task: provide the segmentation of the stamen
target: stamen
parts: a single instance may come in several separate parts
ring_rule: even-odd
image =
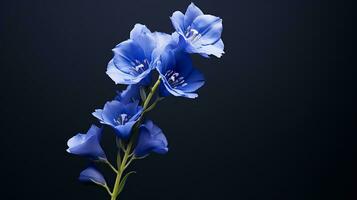
[[[184,84],[187,85],[187,83],[185,84],[185,81],[183,76],[179,76],[181,75],[177,72],[172,71],[174,70],[169,70],[165,73],[165,77],[166,77],[168,81],[171,86],[171,87],[176,88],[181,85],[182,86]]]
[[[144,59],[143,62],[140,62],[140,61],[136,59],[136,61],[135,59],[133,63],[132,61],[132,65],[134,66],[133,68],[135,72],[141,73],[146,70],[149,65],[149,63],[147,59]]]
[[[197,30],[193,29],[190,28],[192,27],[188,27],[186,31],[186,35],[185,33],[186,38],[192,42],[196,42],[199,38],[200,40],[201,35]]]
[[[127,114],[123,113],[118,117],[119,118],[115,120],[118,124],[122,125],[126,123],[129,119],[129,116]]]

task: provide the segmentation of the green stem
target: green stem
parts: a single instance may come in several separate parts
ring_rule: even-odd
[[[105,163],[116,173],[118,173],[117,169],[108,161],[106,159]]]
[[[131,150],[132,143],[130,142],[127,147],[122,161],[120,166],[119,167],[117,175],[115,182],[114,188],[112,193],[111,200],[116,200],[118,195],[119,195],[119,191],[120,181],[123,173],[125,169],[125,167],[129,154],[130,148]]]
[[[133,135],[130,140],[124,152],[124,156],[120,164],[120,166],[118,166],[117,174],[115,182],[113,191],[111,196],[111,200],[116,200],[119,194],[119,190],[123,173],[127,167],[128,167],[132,160],[133,159],[128,160],[131,155],[131,150],[134,143],[133,139],[134,141],[135,136]],[[158,79],[152,88],[150,92],[146,98],[143,104],[143,110],[144,112],[147,108],[153,96],[161,82],[159,77]],[[139,126],[141,122],[142,116],[141,116],[137,123],[136,122],[137,125],[133,128],[136,129],[132,132],[138,132]]]
[[[145,101],[143,105],[143,110],[146,110],[147,107],[150,102],[152,97],[156,91],[158,87],[159,86],[161,81],[160,76],[152,88]]]

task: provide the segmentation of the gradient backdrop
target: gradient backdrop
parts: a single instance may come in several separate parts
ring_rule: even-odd
[[[170,150],[166,156],[153,155],[132,165],[138,173],[130,177],[121,200],[204,200],[230,199],[235,200],[279,200],[356,199],[356,165],[352,164],[356,157],[353,147],[356,143],[356,86],[353,79],[356,73],[351,33],[352,21],[352,4],[345,2],[302,0],[196,0],[196,4],[205,12],[222,17],[224,26],[223,38],[226,52],[222,59],[204,59],[194,55],[194,63],[207,77],[206,85],[200,90],[198,99],[169,98],[161,103],[149,115],[167,134]],[[90,200],[109,199],[104,190],[91,186],[85,186],[77,181],[78,174],[87,164],[86,160],[65,153],[67,139],[80,131],[86,131],[92,123],[99,123],[90,113],[96,108],[100,108],[115,95],[116,86],[105,73],[107,63],[112,57],[111,47],[126,39],[135,23],[144,23],[152,30],[173,32],[169,16],[176,10],[185,10],[191,1],[147,0],[138,1],[130,0],[61,0],[57,1],[23,0],[9,0],[0,2],[1,92],[0,177],[0,199],[73,200],[86,199]],[[112,144],[112,131],[106,127],[104,146]]]

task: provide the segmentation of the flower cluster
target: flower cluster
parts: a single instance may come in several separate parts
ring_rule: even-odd
[[[127,85],[126,89],[118,93],[113,100],[107,102],[102,109],[96,109],[92,114],[101,124],[111,127],[114,131],[118,148],[116,166],[111,164],[100,144],[103,127],[92,125],[86,134],[79,133],[67,141],[68,148],[66,152],[86,157],[94,161],[108,164],[116,174],[116,180],[112,191],[108,186],[104,177],[93,164],[80,173],[80,180],[94,183],[103,186],[111,196],[112,200],[116,200],[123,188],[130,171],[124,177],[124,172],[133,160],[145,157],[152,152],[163,154],[168,152],[168,142],[162,130],[150,120],[144,120],[144,114],[153,109],[159,101],[170,95],[191,98],[198,97],[196,91],[205,84],[204,77],[200,71],[193,66],[190,54],[196,53],[204,57],[215,56],[219,58],[224,52],[224,46],[221,38],[222,28],[222,19],[213,15],[205,14],[191,2],[184,15],[181,11],[174,12],[170,19],[176,32],[169,34],[158,32],[151,32],[145,25],[136,24],[130,33],[130,38],[116,45],[113,50],[114,56],[108,64],[106,74],[117,84]],[[154,76],[158,79],[153,82]]]

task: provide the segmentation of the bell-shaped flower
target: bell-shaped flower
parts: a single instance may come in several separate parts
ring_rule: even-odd
[[[109,63],[107,67],[107,75],[117,84],[135,84],[141,82],[145,84],[150,82],[143,79],[150,78],[149,74],[154,67],[153,62],[152,53],[156,45],[156,41],[153,35],[149,29],[145,26],[140,24],[136,24],[130,33],[130,39],[120,43],[113,49],[114,55],[113,59]]]
[[[99,160],[107,160],[106,156],[101,146],[100,145],[100,141],[102,132],[102,128],[98,128],[97,126],[93,125],[92,125],[86,134],[83,134],[79,133],[68,140],[67,144],[68,146],[67,152],[77,155],[84,156],[94,159]]]
[[[105,186],[106,185],[106,181],[102,174],[93,166],[90,166],[84,170],[80,173],[79,180],[83,182],[92,182],[101,185]]]
[[[151,120],[147,120],[145,123],[140,126],[139,133],[138,141],[134,151],[134,155],[137,157],[142,157],[147,155],[151,152],[160,153],[158,154],[163,154],[168,152],[168,143],[166,138],[161,129],[154,124]]]
[[[140,100],[140,86],[137,84],[133,85],[128,85],[126,89],[120,92],[117,92],[117,97],[116,95],[115,100],[117,100],[124,104],[126,104]]]
[[[181,44],[184,46],[185,50],[189,53],[198,53],[206,57],[209,55],[213,55],[217,57],[221,57],[224,52],[224,45],[221,39],[221,35],[223,27],[222,24],[222,19],[213,15],[205,14],[197,7],[192,3],[188,7],[185,14],[179,11],[175,11],[171,17],[172,23],[176,31],[180,36],[182,40]]]
[[[111,126],[115,131],[119,138],[126,139],[128,138],[131,132],[133,125],[137,122],[141,115],[142,111],[142,107],[138,105],[138,101],[131,103],[125,104],[116,100],[113,100],[105,104],[103,109],[97,109],[92,113],[95,117],[99,119],[101,123]]]
[[[180,51],[171,51],[169,50],[161,55],[160,63],[158,65],[157,69],[159,72],[162,82],[160,85],[160,92],[161,96],[167,96],[171,94],[175,96],[180,96],[190,98],[196,98],[198,95],[194,92],[201,87],[204,83],[204,79],[203,74],[196,69],[192,66],[192,62],[190,57],[187,53]]]

